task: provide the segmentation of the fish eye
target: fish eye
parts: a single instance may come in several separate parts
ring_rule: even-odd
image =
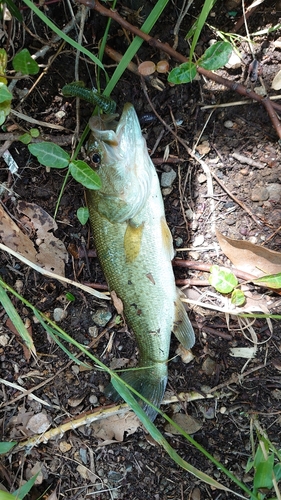
[[[101,158],[100,154],[96,153],[94,153],[91,158],[91,161],[96,164],[99,164],[101,162]]]

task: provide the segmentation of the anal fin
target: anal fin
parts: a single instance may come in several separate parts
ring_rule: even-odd
[[[181,292],[177,288],[177,297],[175,303],[175,315],[174,319],[173,332],[177,338],[184,348],[189,349],[193,346],[195,342],[195,338],[194,331],[186,311],[180,297]]]

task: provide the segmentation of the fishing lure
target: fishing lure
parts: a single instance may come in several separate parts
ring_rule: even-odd
[[[92,90],[85,88],[84,83],[85,82],[80,81],[76,82],[73,82],[64,86],[62,89],[62,94],[65,96],[71,96],[80,98],[94,105],[97,105],[104,113],[109,114],[114,114],[116,110],[116,102],[109,97],[103,95],[99,93],[95,90]]]

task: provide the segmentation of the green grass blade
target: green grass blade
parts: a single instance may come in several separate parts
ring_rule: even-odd
[[[104,67],[101,61],[93,54],[88,50],[74,40],[64,33],[42,12],[40,10],[31,0],[23,0],[26,5],[54,32],[65,41],[78,50],[86,55],[96,64],[102,69],[104,70]]]
[[[31,352],[36,356],[36,350],[32,339],[22,320],[2,285],[2,281],[0,278],[0,301],[4,309],[8,315],[11,321],[26,345]]]
[[[192,41],[191,49],[190,50],[189,61],[192,62],[194,51],[204,25],[209,13],[216,1],[217,0],[205,0],[205,1],[200,14],[196,22],[196,28]]]

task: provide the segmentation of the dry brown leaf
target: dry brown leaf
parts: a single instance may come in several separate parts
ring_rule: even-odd
[[[41,208],[34,204],[20,201],[17,208],[31,219],[32,226],[28,220],[29,227],[32,227],[37,234],[39,252],[35,247],[34,243],[30,239],[15,223],[8,214],[4,210],[0,205],[0,237],[3,243],[29,260],[47,270],[52,271],[59,275],[64,276],[64,267],[67,260],[67,252],[63,243],[52,234],[51,230],[55,230],[57,226],[54,220]]]
[[[57,229],[57,224],[53,218],[41,207],[33,203],[28,203],[22,200],[18,202],[17,209],[28,217],[31,221],[37,234],[37,238],[39,241],[39,251],[36,256],[36,262],[43,268],[58,274],[64,276],[64,268],[68,258],[68,254],[63,242],[54,236],[53,231]]]
[[[237,240],[223,236],[216,228],[216,234],[221,248],[223,252],[233,264],[238,269],[258,277],[264,276],[264,274],[269,275],[281,273],[281,253],[279,252],[273,251],[245,240]]]
[[[188,415],[180,413],[173,415],[173,420],[183,429],[189,434],[193,434],[199,430],[201,429],[202,425],[199,421]],[[171,434],[180,434],[180,430],[179,432],[173,425],[168,423],[165,427],[165,431]]]
[[[114,439],[119,442],[123,442],[125,431],[127,435],[133,434],[139,427],[140,423],[138,418],[132,411],[124,415],[114,415],[104,420],[99,421],[92,423],[93,432],[96,437],[106,441]]]
[[[32,416],[29,420],[26,426],[26,429],[31,431],[32,433],[36,434],[40,434],[46,432],[46,431],[50,426],[51,425],[49,420],[46,414],[42,412],[41,412]]]

